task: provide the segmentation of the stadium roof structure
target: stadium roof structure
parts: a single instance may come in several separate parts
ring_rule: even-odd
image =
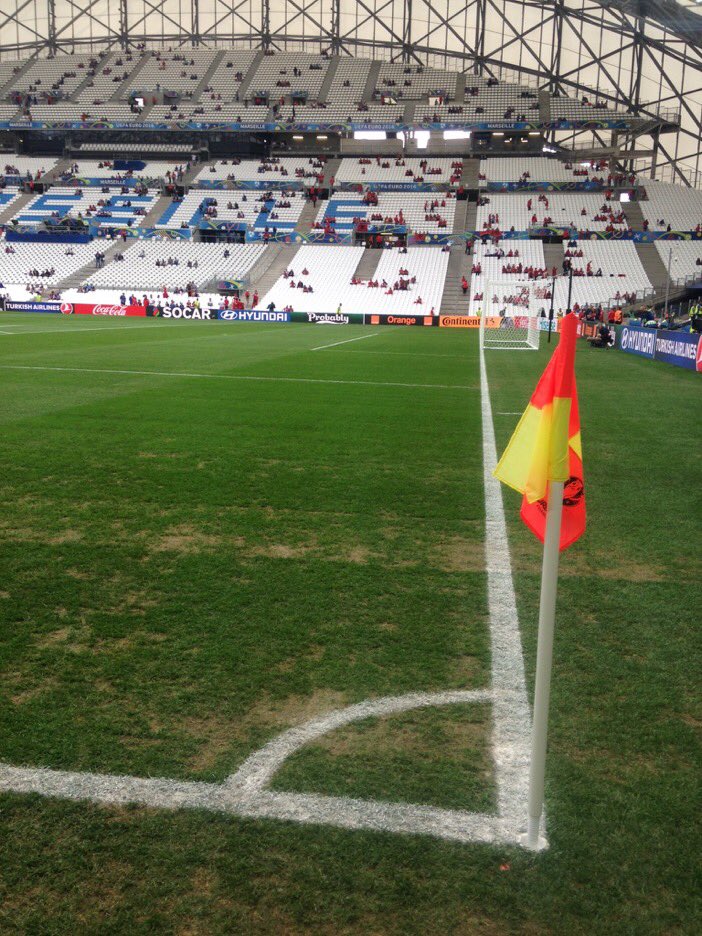
[[[702,9],[695,0],[409,0],[101,0],[8,0],[0,20],[0,60],[124,48],[243,48],[319,52],[426,65],[532,85],[556,94],[576,97],[596,93],[598,99],[642,117],[675,116],[681,131],[649,142],[658,144],[658,171],[665,170],[671,181],[699,183],[702,175]],[[593,144],[606,144],[593,130]]]

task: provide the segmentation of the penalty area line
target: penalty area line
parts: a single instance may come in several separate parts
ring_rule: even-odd
[[[334,347],[348,343],[378,336],[378,332],[372,333],[352,338],[309,349],[312,351],[316,351]]]

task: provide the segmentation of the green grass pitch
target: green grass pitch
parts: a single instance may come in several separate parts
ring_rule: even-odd
[[[459,330],[107,321],[0,315],[0,760],[12,765],[221,782],[268,739],[316,715],[379,695],[487,687],[490,675],[477,333]],[[577,359],[588,504],[588,533],[562,560],[547,773],[548,852],[536,855],[515,849],[194,812],[99,806],[16,794],[0,795],[0,933],[11,933],[634,934],[693,934],[700,924],[699,808],[700,734],[700,376],[660,364],[580,346]],[[275,778],[275,789],[488,811],[495,807],[489,706],[465,705],[369,720],[326,736],[290,759]],[[501,452],[549,356],[544,338],[539,353],[489,352],[487,360],[497,444]],[[533,682],[540,547],[518,521],[518,497],[504,493],[529,688]]]

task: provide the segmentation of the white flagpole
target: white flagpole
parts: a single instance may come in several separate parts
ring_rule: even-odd
[[[549,488],[542,570],[533,719],[528,806],[528,829],[525,846],[533,850],[539,850],[539,835],[543,806],[549,706],[555,614],[557,593],[562,506],[564,482],[551,481]]]

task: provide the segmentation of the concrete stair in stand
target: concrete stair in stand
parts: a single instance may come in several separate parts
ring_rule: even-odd
[[[125,54],[120,55],[124,63],[122,66],[115,66],[118,68],[123,68],[129,72],[126,78],[117,87],[108,100],[112,102],[118,102],[127,100],[129,90],[139,86],[135,83],[139,73],[149,58],[148,54],[144,53],[138,58],[136,62],[127,63]]]
[[[171,197],[166,195],[161,195],[150,210],[144,217],[140,218],[140,222],[139,226],[145,228],[154,227],[160,219],[172,201]]]
[[[42,177],[42,181],[46,184],[60,183],[60,178],[63,173],[68,170],[74,161],[75,160],[67,159],[60,159],[55,167],[48,172]]]
[[[654,244],[636,244],[636,251],[641,261],[647,276],[657,295],[659,294],[664,295],[668,279],[667,266],[667,260],[662,260]],[[671,293],[674,289],[671,282]]]
[[[469,159],[465,158],[463,161],[463,169],[461,179],[461,184],[467,189],[477,189],[479,186],[479,173],[480,161],[477,159]]]
[[[625,205],[622,205],[629,226],[632,230],[639,231],[644,231],[643,225],[644,219],[640,204],[636,201],[631,201]]]
[[[330,87],[337,70],[339,62],[339,56],[332,56],[329,61],[323,81],[316,99],[321,102],[328,102],[328,95]]]
[[[466,221],[468,205],[469,204],[467,200],[456,200],[455,212],[453,226],[453,233],[459,233],[469,229],[466,226]]]
[[[564,249],[562,243],[554,244],[543,243],[543,249],[546,268],[550,273],[553,267],[556,267],[557,275],[562,275],[562,266],[564,258]]]
[[[220,51],[214,58],[210,66],[205,73],[200,81],[196,86],[193,92],[192,101],[195,102],[199,101],[201,95],[208,86],[209,82],[225,55],[229,54],[225,51]]]
[[[59,282],[57,288],[60,290],[72,288],[77,288],[96,271],[95,263],[92,261]],[[102,239],[93,241],[96,253],[99,251],[105,253],[105,264],[110,262],[114,254],[130,245],[125,244],[120,240],[110,241]]]
[[[352,275],[357,278],[366,281],[373,278],[381,258],[383,255],[383,250],[379,249],[375,249],[365,248],[361,258],[353,274]]]
[[[472,231],[476,230],[477,218],[477,202],[467,202],[466,214],[463,229],[467,231]]]
[[[37,59],[32,56],[0,89],[0,99],[5,100],[7,97],[11,89],[14,88],[17,83],[36,63]]]
[[[373,93],[377,85],[381,64],[380,60],[374,60],[371,65],[368,77],[361,100],[364,102],[371,102],[373,99]]]
[[[466,256],[464,243],[452,247],[449,259],[446,278],[440,308],[439,306],[440,315],[468,315],[470,294],[463,295],[461,287],[461,279],[464,274],[470,284],[471,257]]]
[[[341,165],[341,160],[337,158],[331,158],[326,161],[324,172],[325,184],[329,183],[329,181],[333,176],[335,179]]]
[[[8,222],[14,217],[20,214],[23,210],[36,196],[31,193],[22,193],[17,200],[0,212],[0,224],[4,224]]]
[[[318,205],[314,205],[311,200],[307,200],[304,206],[301,214],[294,229],[296,233],[306,234],[310,233],[313,224],[317,214],[318,209]]]
[[[252,80],[258,69],[258,68],[264,57],[263,51],[261,49],[256,55],[251,65],[246,73],[244,74],[243,79],[237,90],[239,95],[238,100],[242,102],[247,96]]]
[[[269,244],[266,248],[262,256],[247,274],[250,293],[256,291],[261,298],[268,292],[281,276],[283,271],[289,267],[299,247],[298,245],[291,245]]]

